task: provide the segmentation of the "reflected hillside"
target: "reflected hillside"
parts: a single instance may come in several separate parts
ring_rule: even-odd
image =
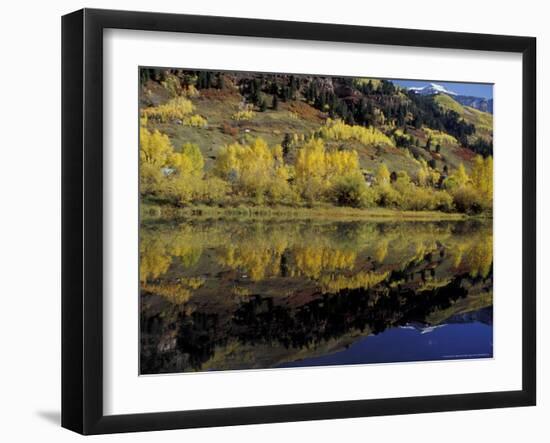
[[[338,352],[364,337],[381,333],[389,329],[412,324],[431,326],[444,324],[450,319],[476,320],[475,312],[492,306],[492,224],[472,220],[457,222],[400,222],[382,223],[366,222],[262,221],[192,221],[182,224],[156,224],[143,226],[140,232],[141,340],[141,373],[175,372],[276,367],[291,362]]]

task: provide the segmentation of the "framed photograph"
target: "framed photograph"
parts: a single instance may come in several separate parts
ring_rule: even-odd
[[[63,175],[62,426],[83,434],[94,434],[536,405],[536,319],[535,38],[231,18],[84,9],[62,17],[62,171]]]

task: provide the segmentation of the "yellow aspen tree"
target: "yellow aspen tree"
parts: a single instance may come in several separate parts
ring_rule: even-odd
[[[469,178],[463,163],[461,163],[458,168],[454,175],[453,175],[458,185],[461,186],[465,185],[469,180]]]
[[[418,171],[417,174],[417,179],[419,186],[426,186],[428,179],[428,173],[426,169],[421,167]]]
[[[472,172],[472,183],[474,187],[482,196],[486,204],[492,205],[493,174],[493,161],[492,156],[484,159],[480,156],[477,156],[474,161],[474,166]]]
[[[168,137],[156,130],[151,133],[146,128],[140,127],[140,161],[143,163],[147,163],[156,166],[161,167],[165,166],[170,157],[173,152],[173,148]]]
[[[385,163],[381,163],[376,174],[376,180],[379,185],[382,185],[389,184],[390,178],[390,173]]]

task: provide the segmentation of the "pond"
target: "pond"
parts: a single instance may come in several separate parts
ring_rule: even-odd
[[[140,229],[140,373],[150,374],[196,371],[258,369],[286,367],[402,362],[492,357],[492,312],[493,296],[492,247],[493,241],[491,221],[397,222],[297,220],[206,220],[197,218],[178,223],[147,223]]]

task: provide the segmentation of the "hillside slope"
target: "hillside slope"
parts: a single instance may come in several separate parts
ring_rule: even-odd
[[[295,141],[303,141],[320,130],[329,118],[340,118],[349,125],[368,125],[378,129],[390,139],[389,143],[366,143],[354,138],[326,140],[326,145],[333,149],[357,151],[361,167],[367,172],[374,173],[382,162],[392,171],[404,170],[413,177],[420,167],[419,160],[424,160],[439,171],[456,169],[462,162],[469,171],[475,153],[475,143],[480,139],[492,143],[492,115],[462,105],[443,93],[434,97],[415,97],[385,81],[370,79],[327,78],[268,75],[252,76],[248,74],[222,73],[201,88],[193,87],[193,92],[187,95],[194,107],[194,112],[208,122],[203,126],[186,125],[176,120],[163,122],[150,120],[146,124],[151,130],[156,129],[168,135],[177,151],[182,144],[190,142],[197,144],[206,160],[206,170],[210,168],[221,147],[235,142],[246,143],[259,136],[270,145],[283,144],[288,137]],[[150,78],[142,83],[140,98],[142,109],[163,104],[184,91],[196,73],[179,72],[163,74],[162,80]],[[476,129],[459,141],[459,133],[448,130],[445,114],[452,110],[460,116],[457,120]],[[426,114],[434,121],[419,124],[418,117]],[[256,82],[259,92],[252,91]],[[250,116],[243,115],[250,109]]]
[[[140,75],[140,192],[145,202],[152,205],[157,213],[164,209],[206,205],[210,207],[235,208],[240,206],[309,208],[323,206],[327,209],[343,206],[365,209],[380,207],[398,210],[489,213],[492,207],[492,115],[459,104],[446,94],[425,95],[409,91],[386,80],[301,75],[196,71],[173,69],[141,69]]]

